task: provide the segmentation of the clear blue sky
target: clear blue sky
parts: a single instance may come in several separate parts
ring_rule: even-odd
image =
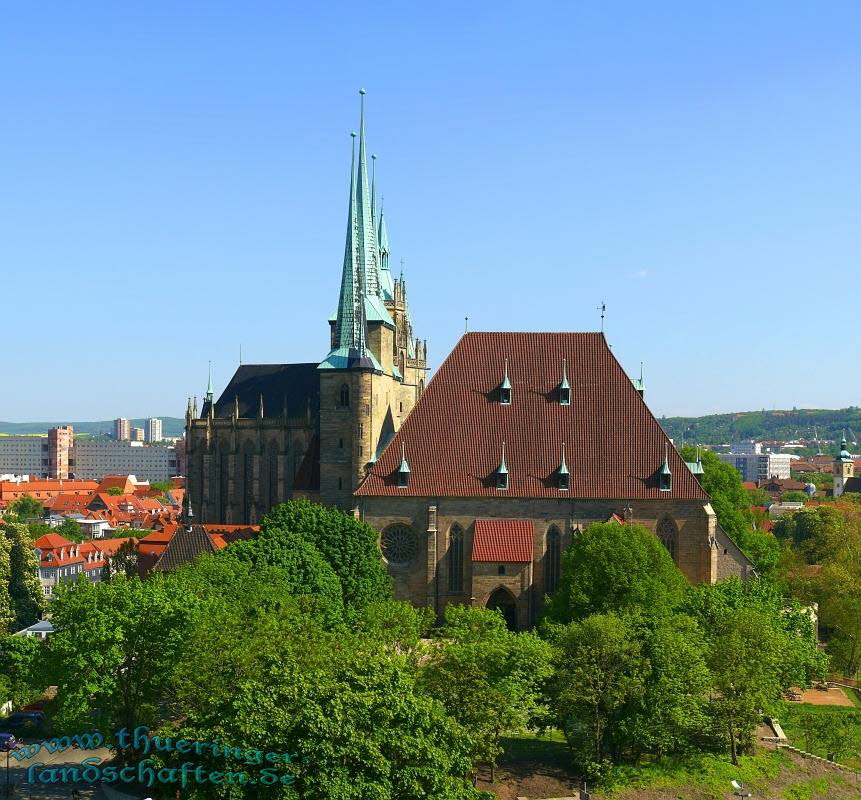
[[[68,420],[183,413],[186,395],[203,393],[210,358],[219,392],[236,366],[241,341],[246,362],[318,361],[327,354],[327,317],[336,305],[346,221],[350,133],[357,125],[359,87],[367,88],[368,137],[386,207],[395,265],[404,257],[415,326],[437,367],[461,334],[468,313],[472,330],[596,330],[600,300],[607,302],[607,338],[631,375],[646,361],[647,399],[656,414],[861,404],[857,313],[861,299],[861,6],[856,2],[496,2],[492,3],[96,2],[6,3],[0,28],[0,73],[4,74],[0,131],[0,260],[4,341],[0,420]]]

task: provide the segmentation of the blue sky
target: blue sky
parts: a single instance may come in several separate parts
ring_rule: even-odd
[[[246,362],[320,361],[327,352],[327,316],[336,306],[347,205],[350,133],[357,125],[359,87],[366,87],[369,150],[376,153],[395,265],[404,258],[414,322],[436,367],[458,339],[468,314],[472,330],[596,330],[599,302],[607,302],[607,337],[630,374],[645,360],[648,403],[657,414],[691,414],[764,408],[861,405],[857,323],[861,226],[861,4],[846,2],[496,2],[492,3],[88,2],[7,3],[0,28],[0,66],[4,79],[0,135],[0,268],[5,341],[0,419],[18,421],[182,414],[187,394],[203,394],[210,358],[219,391],[237,366],[240,342]]]

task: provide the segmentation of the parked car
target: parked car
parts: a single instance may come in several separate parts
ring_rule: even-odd
[[[44,721],[44,716],[43,712],[33,711],[24,712],[20,711],[12,714],[5,719],[0,721],[0,726],[11,729],[18,728],[22,728],[28,725],[38,728],[41,727]]]

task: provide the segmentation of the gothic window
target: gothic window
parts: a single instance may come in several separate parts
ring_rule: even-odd
[[[506,574],[506,569],[505,565],[499,565],[498,568],[498,575],[503,576]]]
[[[663,517],[658,523],[656,531],[657,536],[667,549],[675,562],[676,557],[678,530],[676,525],[670,517]]]
[[[418,554],[418,541],[413,529],[405,525],[395,524],[383,531],[381,538],[381,549],[384,557],[391,566],[406,566],[412,562]]]
[[[451,529],[449,535],[449,542],[447,558],[448,572],[448,588],[450,593],[458,593],[463,591],[463,532],[459,525],[454,524]]]
[[[557,528],[553,525],[548,531],[546,535],[546,545],[544,567],[545,565],[545,594],[551,594],[557,589],[561,571],[561,537]]]
[[[399,357],[399,370],[403,379],[405,372],[405,357],[403,351]]]
[[[340,394],[339,405],[342,407],[349,407],[350,403],[349,388],[346,384],[342,384],[340,390]]]

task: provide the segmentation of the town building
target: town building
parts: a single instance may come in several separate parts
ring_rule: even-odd
[[[786,479],[791,478],[791,468],[793,456],[789,454],[773,453],[760,453],[747,454],[730,452],[717,454],[720,459],[736,468],[740,474],[743,481],[764,481],[771,478]]]
[[[124,418],[118,418],[114,420],[114,440],[119,441],[127,441],[131,439],[131,420]]]
[[[144,428],[138,427],[132,427],[131,432],[131,442],[145,442],[145,433]]]
[[[686,465],[644,402],[643,383],[628,379],[601,333],[465,333],[426,389],[427,345],[414,337],[404,277],[391,279],[386,221],[376,206],[375,180],[368,182],[363,112],[351,170],[346,245],[337,310],[330,320],[330,350],[321,362],[241,366],[216,402],[210,381],[201,410],[190,398],[186,417],[187,491],[203,523],[257,523],[270,507],[291,497],[304,497],[349,511],[381,532],[381,550],[399,597],[442,613],[448,603],[465,603],[500,609],[513,629],[535,623],[545,595],[558,585],[563,549],[591,522],[638,523],[652,529],[690,581],[710,583],[734,575],[747,578],[753,565],[721,528],[693,469],[702,470],[700,461]],[[200,530],[190,529],[173,550],[212,549]]]
[[[168,481],[176,472],[176,456],[174,448],[165,446],[148,446],[141,442],[129,441],[78,440],[75,444],[72,455],[73,463],[72,470],[76,478],[98,480],[109,474],[132,474],[152,482]]]
[[[100,542],[73,543],[58,534],[50,533],[41,536],[33,544],[39,563],[39,576],[44,595],[51,598],[57,585],[63,582],[76,580],[82,574],[93,583],[101,581],[103,568],[127,539],[111,539]]]
[[[838,497],[848,492],[861,492],[861,476],[855,476],[855,458],[847,451],[848,444],[844,433],[841,443],[840,450],[833,463],[833,496]]]
[[[162,420],[159,418],[150,418],[146,420],[145,427],[145,441],[150,443],[163,441],[162,424]]]
[[[28,435],[0,435],[0,473],[11,473],[17,475],[33,475],[41,478],[49,476],[49,465],[48,444],[46,436]]]

